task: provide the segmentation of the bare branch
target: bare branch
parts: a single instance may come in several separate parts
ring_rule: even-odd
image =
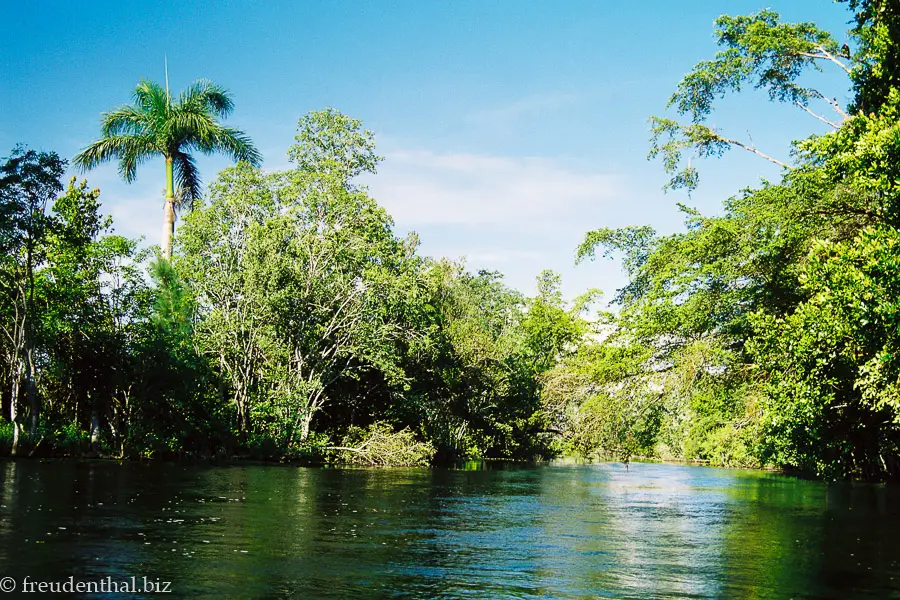
[[[802,57],[815,59],[818,60],[829,60],[837,65],[848,74],[851,74],[851,69],[823,47],[818,45],[815,47],[819,50],[820,54],[812,53],[798,52],[797,55]]]
[[[799,101],[795,101],[795,104],[810,115],[835,129],[839,129],[840,126],[822,116],[814,112],[806,106]]]
[[[834,111],[840,115],[844,121],[848,120],[849,116],[840,106],[836,99],[828,97],[815,88],[809,88],[809,92],[814,96],[824,101],[830,105]]]
[[[742,142],[721,136],[721,135],[716,134],[721,141],[744,149],[768,161],[778,165],[786,169],[791,170],[793,167],[784,162],[774,158],[760,151],[752,145],[747,145]]]

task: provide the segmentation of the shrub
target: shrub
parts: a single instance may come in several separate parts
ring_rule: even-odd
[[[375,422],[367,429],[352,427],[343,440],[341,446],[334,446],[327,448],[335,453],[334,457],[339,462],[362,466],[405,466],[428,465],[435,453],[435,449],[430,443],[418,441],[414,433],[407,428],[396,432],[390,424],[382,422]]]

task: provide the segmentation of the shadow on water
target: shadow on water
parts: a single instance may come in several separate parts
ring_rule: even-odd
[[[451,469],[325,469],[255,466],[208,467],[77,462],[0,461],[0,563],[4,576],[50,581],[143,578],[171,581],[176,597],[223,598],[453,597],[508,598],[882,598],[900,595],[900,505],[897,488],[871,485],[831,485],[771,474],[674,465],[561,463],[537,466],[488,462]]]

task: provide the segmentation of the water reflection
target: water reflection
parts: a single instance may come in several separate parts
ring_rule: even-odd
[[[461,470],[347,470],[252,466],[206,468],[165,465],[7,461],[0,464],[0,574],[47,580],[149,577],[170,581],[178,597],[223,598],[355,597],[752,598],[884,598],[900,594],[900,517],[897,490],[885,486],[831,485],[766,474],[669,465],[565,464],[532,468]]]

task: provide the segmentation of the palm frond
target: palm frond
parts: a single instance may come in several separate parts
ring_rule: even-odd
[[[104,137],[109,136],[124,135],[133,134],[140,135],[144,133],[151,127],[153,122],[151,116],[140,108],[132,105],[125,105],[114,108],[113,110],[103,114],[101,122],[101,132]]]
[[[130,136],[127,143],[123,144],[124,151],[119,158],[118,173],[123,180],[129,183],[134,181],[136,178],[137,167],[153,156],[161,154],[158,149],[154,144],[155,140],[149,135],[142,136]]]
[[[178,209],[190,209],[201,194],[201,182],[196,164],[189,152],[195,150],[208,154],[222,152],[239,161],[246,161],[257,167],[261,162],[261,156],[247,135],[238,129],[224,127],[216,120],[230,115],[234,106],[230,95],[226,89],[210,81],[200,79],[178,95],[174,102],[166,89],[157,83],[142,79],[133,91],[133,104],[120,106],[103,115],[101,123],[102,139],[91,144],[75,157],[74,165],[84,170],[114,159],[118,160],[119,173],[127,183],[135,179],[138,166],[157,153],[172,158],[176,185],[176,197]]]
[[[173,160],[174,174],[177,188],[176,197],[176,208],[180,211],[183,209],[192,210],[195,201],[199,200],[201,193],[202,182],[195,161],[189,154],[179,151],[173,155]]]
[[[180,107],[193,112],[199,112],[210,113],[220,118],[224,118],[230,115],[234,107],[233,101],[229,92],[223,87],[208,80],[201,79],[195,82],[181,93],[177,103]]]
[[[256,167],[260,166],[262,162],[262,156],[253,144],[250,138],[242,131],[238,129],[229,127],[217,126],[213,138],[212,150],[225,153],[229,155],[236,161],[245,161]]]
[[[206,154],[221,152],[230,156],[236,161],[245,161],[255,166],[259,166],[262,161],[261,155],[247,135],[242,130],[222,126],[205,113],[199,114],[184,110],[180,107],[171,114],[168,124],[169,130],[168,138],[177,144],[180,149],[188,148],[198,150]]]
[[[142,78],[133,92],[133,98],[136,106],[157,118],[161,117],[167,114],[171,103],[166,89],[162,86],[154,82]]]
[[[153,139],[148,136],[116,135],[106,137],[89,145],[74,157],[73,164],[82,171],[86,171],[102,163],[120,158],[119,173],[127,183],[133,181],[136,175],[136,167],[158,151],[154,144]]]
[[[165,130],[164,136],[173,152],[185,148],[195,148],[208,153],[207,148],[211,148],[215,137],[215,130],[219,127],[215,122],[212,117],[204,112],[198,112],[184,109],[184,107],[178,106],[170,114],[164,126]]]

